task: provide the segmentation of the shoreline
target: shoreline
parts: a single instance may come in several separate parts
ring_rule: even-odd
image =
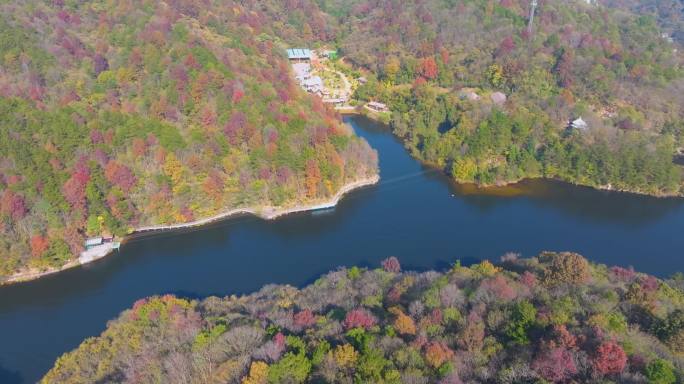
[[[563,183],[577,187],[589,188],[598,191],[609,192],[661,199],[684,198],[684,193],[655,193],[632,189],[616,188],[611,185],[599,185],[585,184],[556,177],[533,176],[520,178],[515,180],[503,181],[490,184],[481,184],[474,182],[466,182],[453,178],[443,167],[410,154],[410,156],[421,164],[427,167],[439,170],[452,182],[458,185],[471,185],[478,189],[483,190],[512,186],[530,180],[539,180]],[[356,115],[363,116],[369,119],[389,126],[389,122],[379,113],[370,110],[364,106],[359,106],[352,109],[337,110],[341,115]],[[390,134],[396,137],[403,143],[405,143],[404,138],[394,134],[390,127]]]
[[[147,226],[137,228],[121,239],[122,244],[131,236],[140,234],[182,229],[207,225],[216,222],[247,214],[253,215],[264,220],[273,220],[294,213],[313,211],[335,207],[345,195],[357,189],[377,184],[381,178],[377,173],[375,176],[367,177],[343,185],[334,195],[329,198],[307,203],[299,203],[292,206],[279,207],[269,206],[236,208],[205,218],[183,223]],[[82,258],[81,256],[59,267],[41,271],[30,270],[13,274],[1,282],[0,287],[34,280],[79,266],[89,264],[112,254],[113,249],[109,248],[104,250],[95,257]]]
[[[462,181],[452,177],[445,168],[433,162],[427,161],[413,155],[409,150],[409,155],[423,166],[437,170],[441,172],[447,177],[449,181],[457,185],[461,185],[472,186],[479,190],[493,190],[517,185],[529,180],[532,181],[537,180],[562,183],[576,187],[587,188],[597,191],[624,194],[633,195],[642,197],[662,199],[677,199],[684,198],[684,194],[680,193],[654,193],[630,189],[616,188],[611,185],[600,185],[584,184],[577,182],[556,177],[535,176],[523,177],[518,179],[488,184],[482,184],[475,182]],[[405,141],[404,138],[396,135],[390,130],[391,134],[399,139],[404,145]],[[366,116],[372,119],[372,117]]]
[[[481,184],[470,182],[463,182],[451,177],[445,171],[445,175],[454,183],[458,185],[469,185],[474,187],[479,190],[495,190],[498,188],[503,188],[518,185],[527,181],[541,181],[563,183],[574,187],[587,188],[596,191],[632,195],[641,197],[661,199],[670,199],[683,198],[684,195],[676,193],[661,193],[657,194],[635,190],[615,188],[610,185],[595,185],[579,183],[554,177],[526,177],[514,180],[491,184]],[[425,164],[436,169],[442,169],[434,165],[425,162]]]

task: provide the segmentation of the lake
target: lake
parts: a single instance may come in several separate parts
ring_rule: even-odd
[[[120,252],[95,263],[31,282],[0,288],[0,382],[7,384],[35,382],[49,369],[59,355],[74,348],[85,338],[99,334],[110,320],[138,299],[149,295],[169,293],[190,297],[247,293],[270,283],[307,284],[322,274],[341,265],[378,266],[379,261],[389,256],[397,256],[405,269],[445,269],[458,259],[467,264],[486,258],[496,260],[505,252],[518,252],[525,256],[532,256],[543,250],[576,251],[595,261],[612,265],[633,266],[638,270],[664,277],[684,269],[684,235],[684,199],[662,199],[588,189],[555,182],[531,181],[508,187],[483,191],[467,186],[456,186],[438,171],[423,166],[409,156],[402,145],[384,126],[360,117],[347,117],[346,121],[378,151],[382,178],[380,184],[348,194],[332,212],[294,214],[270,223],[251,217],[242,217],[183,232],[165,233],[134,239],[123,246]]]

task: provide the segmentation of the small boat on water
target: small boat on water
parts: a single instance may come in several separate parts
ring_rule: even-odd
[[[335,207],[330,207],[328,208],[324,208],[311,211],[311,215],[313,216],[324,215],[330,214],[335,212]]]

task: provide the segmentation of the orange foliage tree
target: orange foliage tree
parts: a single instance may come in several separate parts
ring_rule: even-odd
[[[394,322],[394,327],[400,334],[405,335],[415,335],[416,331],[416,327],[415,323],[412,318],[405,314],[398,308],[393,308],[389,310],[397,316]]]
[[[317,194],[319,184],[321,180],[321,173],[317,163],[313,160],[308,160],[306,166],[306,173],[305,178],[306,192],[308,197],[311,198],[315,197]]]
[[[428,364],[435,368],[441,367],[444,363],[453,358],[454,354],[447,346],[440,342],[432,342],[427,345],[425,352],[425,357]]]

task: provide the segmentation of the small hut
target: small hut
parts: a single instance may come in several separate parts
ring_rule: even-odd
[[[581,118],[583,117],[579,117],[571,122],[570,126],[574,129],[575,129],[583,131],[587,130],[589,127],[587,123]]]
[[[387,112],[390,110],[389,109],[386,105],[386,104],[374,101],[373,101],[366,103],[366,108],[367,108],[375,112]]]
[[[310,62],[312,58],[311,50],[303,48],[292,48],[287,50],[288,59],[292,62],[300,63],[303,62]]]
[[[105,242],[103,237],[92,237],[94,238],[89,238],[85,241],[84,245],[86,249],[90,249],[97,246],[101,245]]]

